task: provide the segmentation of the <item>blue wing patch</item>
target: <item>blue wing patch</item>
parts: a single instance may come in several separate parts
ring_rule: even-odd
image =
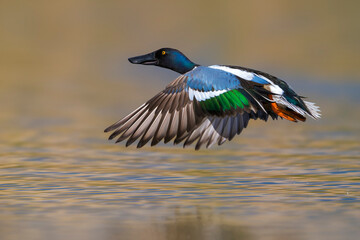
[[[263,78],[263,77],[256,74],[253,74],[253,79],[252,77],[251,81],[261,84],[268,84],[270,83]]]
[[[241,88],[240,82],[237,77],[230,73],[220,70],[202,66],[198,66],[193,70],[183,75],[188,77],[187,83],[187,87],[189,87],[195,90],[204,91],[220,90],[229,89]]]

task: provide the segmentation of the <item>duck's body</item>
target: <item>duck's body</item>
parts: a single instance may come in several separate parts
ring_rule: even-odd
[[[171,69],[182,74],[158,94],[127,116],[106,129],[106,132],[115,130],[108,139],[112,139],[121,134],[116,143],[127,139],[126,147],[140,138],[137,147],[141,147],[151,140],[151,146],[155,145],[164,139],[165,144],[174,138],[174,143],[184,142],[184,147],[196,141],[196,150],[204,144],[207,148],[216,143],[221,144],[237,135],[247,126],[249,119],[262,119],[266,121],[270,115],[274,120],[279,116],[291,121],[305,121],[307,115],[315,119],[320,117],[319,108],[312,103],[304,101],[283,81],[273,76],[263,72],[242,67],[214,65],[210,66],[201,66],[192,62],[176,49],[164,48],[149,54],[128,59],[134,64],[155,65]]]

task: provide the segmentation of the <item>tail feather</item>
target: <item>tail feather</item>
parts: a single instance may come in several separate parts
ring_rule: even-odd
[[[304,102],[310,113],[309,116],[310,116],[314,119],[318,119],[321,118],[321,111],[319,107],[320,106],[315,105],[315,103],[307,101],[304,101]]]
[[[306,119],[305,114],[306,112],[291,104],[286,101],[287,100],[284,101],[281,97],[277,96],[273,98],[273,95],[269,95],[269,99],[272,100],[274,99],[276,101],[271,102],[271,108],[274,113],[281,117],[290,121],[297,122],[298,120],[304,122]]]
[[[288,108],[284,108],[278,105],[277,103],[273,102],[272,101],[271,106],[272,110],[279,116],[290,121],[297,122],[297,120],[299,120],[303,122],[307,119],[302,115]]]

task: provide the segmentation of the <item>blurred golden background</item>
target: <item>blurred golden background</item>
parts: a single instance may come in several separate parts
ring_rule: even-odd
[[[359,123],[360,57],[360,1],[258,1],[90,1],[82,0],[46,1],[0,1],[0,152],[0,239],[60,239],[67,238],[88,239],[250,239],[352,239],[359,235],[359,155],[360,127]],[[239,137],[219,148],[199,152],[170,145],[139,150],[109,143],[103,129],[149,99],[177,76],[174,72],[153,67],[131,65],[126,58],[154,51],[162,47],[178,48],[195,62],[203,65],[220,64],[238,65],[262,70],[285,80],[300,94],[319,104],[324,116],[321,120],[295,124],[286,121],[254,122]]]

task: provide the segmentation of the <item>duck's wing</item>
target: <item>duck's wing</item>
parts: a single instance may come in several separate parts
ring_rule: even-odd
[[[109,140],[119,136],[116,142],[119,142],[128,139],[125,146],[128,146],[140,138],[137,147],[139,148],[143,146],[152,139],[151,145],[155,145],[163,139],[166,143],[176,136],[179,136],[193,129],[201,121],[201,117],[199,117],[202,113],[198,105],[190,101],[187,91],[185,91],[188,76],[181,75],[167,86],[164,90],[159,93],[138,108],[127,116],[104,130],[106,132],[116,130],[110,135]]]
[[[231,140],[235,135],[240,133],[247,125],[250,118],[258,118],[267,119],[267,114],[251,95],[242,88],[239,80],[235,78],[229,80],[229,76],[222,74],[218,75],[214,75],[201,67],[197,67],[196,69],[180,76],[172,82],[162,91],[124,118],[105,129],[105,132],[114,131],[110,136],[109,139],[117,138],[116,143],[127,139],[126,147],[140,139],[136,147],[141,147],[151,140],[152,146],[158,143],[163,139],[166,144],[175,137],[174,143],[179,143],[185,139],[184,146],[189,145],[197,140],[196,149],[199,149],[204,143],[208,148],[215,143],[222,144],[227,140]]]

